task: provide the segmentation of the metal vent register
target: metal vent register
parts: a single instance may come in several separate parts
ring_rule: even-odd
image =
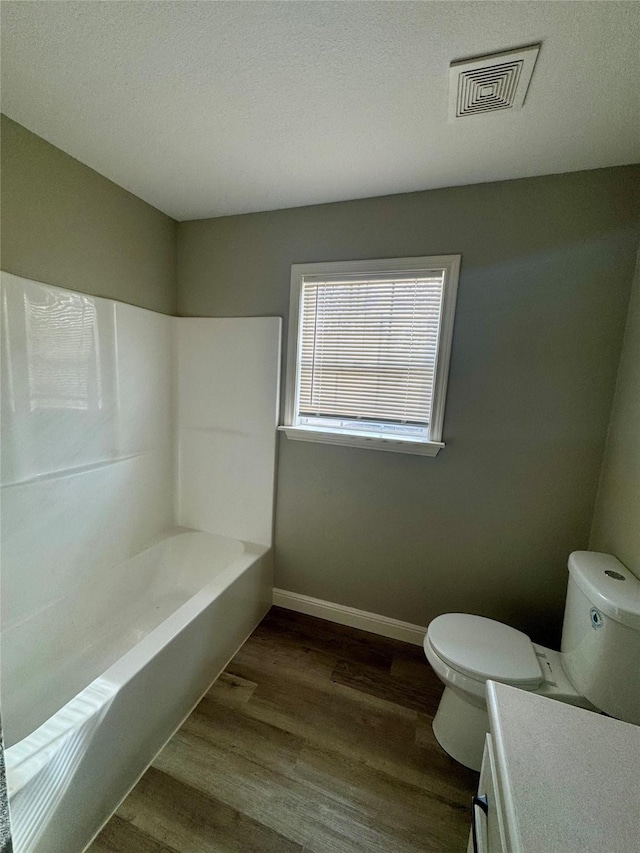
[[[541,45],[537,44],[519,49],[452,63],[450,67],[450,86],[449,119],[452,120],[468,116],[501,110],[522,108]]]

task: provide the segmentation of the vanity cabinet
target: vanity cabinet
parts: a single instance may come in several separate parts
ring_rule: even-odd
[[[486,738],[478,792],[472,804],[473,822],[466,853],[630,853],[640,851],[640,727],[504,685],[488,681],[488,703],[490,731]]]
[[[472,803],[472,826],[469,839],[468,853],[508,853],[505,837],[505,820],[502,810],[502,802],[498,781],[492,737],[489,733],[486,737],[478,789],[478,793]]]

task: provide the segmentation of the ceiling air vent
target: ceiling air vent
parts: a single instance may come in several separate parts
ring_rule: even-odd
[[[537,44],[518,49],[462,61],[450,63],[450,87],[449,120],[501,110],[522,108],[541,44]]]

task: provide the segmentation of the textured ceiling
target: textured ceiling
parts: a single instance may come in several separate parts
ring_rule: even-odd
[[[640,89],[640,4],[634,2],[265,2],[2,2],[2,110],[18,122],[175,218],[190,219],[628,163],[640,160],[638,93]],[[542,48],[524,109],[447,121],[448,69],[450,61],[539,41]]]

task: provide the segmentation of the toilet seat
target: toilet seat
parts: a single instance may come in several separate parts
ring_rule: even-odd
[[[544,679],[531,639],[525,634],[509,626],[483,617],[466,614],[453,613],[440,616],[430,623],[425,640],[425,653],[429,650],[455,671],[483,685],[489,679],[529,690],[535,689]]]

